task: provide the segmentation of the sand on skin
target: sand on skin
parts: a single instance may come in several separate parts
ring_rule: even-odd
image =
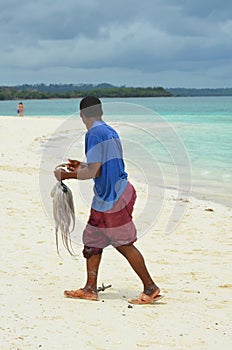
[[[61,122],[57,119],[0,117],[1,133],[1,251],[0,350],[27,349],[108,349],[230,349],[232,345],[231,334],[231,299],[232,293],[231,270],[231,245],[232,209],[221,205],[189,197],[187,210],[181,222],[170,235],[164,233],[165,224],[176,197],[175,191],[165,191],[164,208],[156,225],[135,244],[144,254],[149,269],[165,295],[165,299],[152,306],[135,306],[128,308],[127,300],[138,295],[142,288],[140,282],[123,258],[117,252],[110,248],[104,252],[99,275],[99,286],[102,282],[112,284],[112,288],[100,294],[100,302],[93,302],[65,299],[62,290],[82,287],[85,279],[85,261],[81,255],[82,248],[80,244],[75,245],[78,255],[76,262],[63,250],[61,259],[56,255],[53,223],[44,210],[41,201],[38,177],[43,142],[57,129]],[[142,186],[137,183],[138,199],[135,211],[135,217],[145,198]],[[76,210],[84,223],[87,219],[89,207],[86,205]],[[79,123],[78,128],[84,128]]]

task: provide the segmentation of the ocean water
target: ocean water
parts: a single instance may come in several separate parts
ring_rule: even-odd
[[[138,180],[148,179],[151,173],[158,185],[182,190],[188,192],[191,186],[192,194],[200,198],[212,200],[232,207],[232,97],[189,97],[179,98],[156,98],[102,99],[104,106],[104,118],[118,128],[123,142],[125,159],[138,176]],[[80,100],[71,99],[63,100],[33,100],[23,101],[25,106],[25,115],[44,118],[49,117],[61,118],[78,117],[78,105]],[[18,101],[0,101],[0,115],[16,116],[16,108]]]

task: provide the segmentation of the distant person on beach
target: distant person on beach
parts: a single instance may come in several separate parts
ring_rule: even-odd
[[[17,115],[21,117],[25,116],[24,115],[24,106],[22,102],[20,102],[17,106]]]
[[[101,101],[97,97],[91,96],[87,96],[80,101],[80,116],[87,129],[85,137],[85,151],[87,163],[81,163],[76,160],[69,160],[68,171],[61,169],[54,170],[54,174],[58,181],[69,179],[77,179],[79,180],[94,179],[94,196],[92,202],[90,214],[88,222],[84,230],[82,239],[84,245],[83,254],[86,259],[87,275],[87,280],[84,288],[64,292],[65,297],[92,300],[98,300],[97,281],[99,267],[104,247],[111,245],[124,256],[143,283],[143,291],[137,299],[130,300],[129,302],[135,304],[149,304],[154,302],[161,298],[160,292],[159,288],[152,279],[146,267],[143,256],[133,244],[137,239],[136,229],[132,219],[132,213],[136,198],[136,192],[133,186],[127,179],[127,174],[125,171],[121,141],[116,131],[102,120],[103,113]]]

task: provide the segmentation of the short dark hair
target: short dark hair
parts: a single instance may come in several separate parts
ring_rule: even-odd
[[[100,99],[94,96],[85,96],[80,102],[80,109],[86,117],[90,117],[88,118],[95,117],[99,117],[103,115],[102,105]]]

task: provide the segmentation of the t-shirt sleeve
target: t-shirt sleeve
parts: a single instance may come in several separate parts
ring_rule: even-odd
[[[89,134],[89,135],[86,136],[85,145],[86,157],[88,165],[90,163],[101,162],[102,164],[102,145],[101,141],[97,136]]]

